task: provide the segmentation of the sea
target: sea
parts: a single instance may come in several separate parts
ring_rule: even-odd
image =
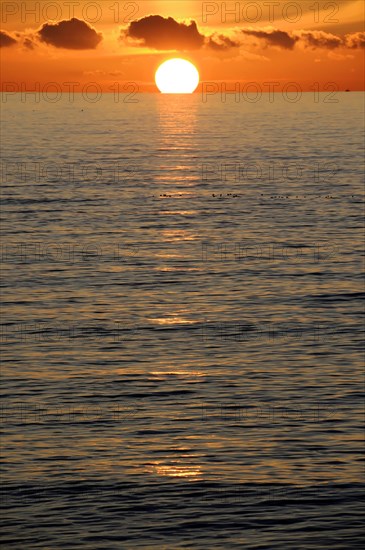
[[[363,440],[363,331],[364,93],[307,93],[295,98],[278,94],[244,97],[213,95],[106,94],[93,98],[82,95],[3,94],[2,101],[2,321],[2,544],[5,549],[196,550],[241,549],[300,550],[329,548],[333,550],[362,548]]]

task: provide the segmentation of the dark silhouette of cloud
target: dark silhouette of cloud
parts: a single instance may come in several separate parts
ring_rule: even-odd
[[[87,23],[76,18],[73,18],[69,20],[64,20],[54,24],[44,24],[38,32],[38,35],[41,41],[58,48],[81,50],[88,49],[95,49],[102,39],[102,34],[95,31],[96,30],[87,24]]]
[[[275,29],[270,30],[242,29],[243,34],[256,37],[260,39],[264,39],[267,45],[276,46],[285,49],[292,50],[297,42],[298,38],[289,34],[287,32]]]
[[[0,31],[0,47],[9,47],[14,45],[17,44],[17,40],[16,40],[4,31]]]
[[[174,19],[170,17],[166,18],[158,15],[151,15],[131,22],[125,32],[125,36],[142,41],[141,45],[160,50],[170,49],[183,50],[194,50],[199,49],[203,46],[205,39],[204,35],[200,34],[195,21],[191,21],[190,23],[178,22]]]
[[[349,34],[345,36],[345,42],[347,47],[351,49],[357,49],[364,48],[365,46],[365,32],[356,32],[358,33]]]

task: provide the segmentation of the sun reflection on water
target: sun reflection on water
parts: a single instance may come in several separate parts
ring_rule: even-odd
[[[177,461],[173,463],[169,464],[163,463],[158,461],[153,464],[148,466],[146,470],[149,473],[154,474],[159,476],[184,478],[189,480],[193,480],[198,478],[202,475],[201,466],[197,465],[189,464],[185,464],[181,461]]]

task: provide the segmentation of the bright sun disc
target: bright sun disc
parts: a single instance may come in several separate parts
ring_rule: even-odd
[[[173,58],[161,64],[156,72],[155,77],[156,84],[161,93],[172,94],[182,94],[193,93],[196,89],[199,83],[199,75],[198,71],[194,65],[188,61],[178,58]]]

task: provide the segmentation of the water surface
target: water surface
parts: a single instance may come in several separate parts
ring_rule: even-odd
[[[221,102],[218,96],[203,104],[199,95],[182,97],[141,94],[137,103],[115,102],[111,94],[94,104],[85,103],[79,95],[72,104],[66,95],[56,104],[11,98],[3,105],[4,137],[2,164],[3,231],[3,468],[5,517],[3,541],[6,548],[157,548],[161,549],[280,548],[360,548],[361,435],[362,223],[363,202],[362,151],[363,93],[338,94],[339,103],[315,103],[308,93],[297,103],[288,103],[279,95],[253,103]]]

